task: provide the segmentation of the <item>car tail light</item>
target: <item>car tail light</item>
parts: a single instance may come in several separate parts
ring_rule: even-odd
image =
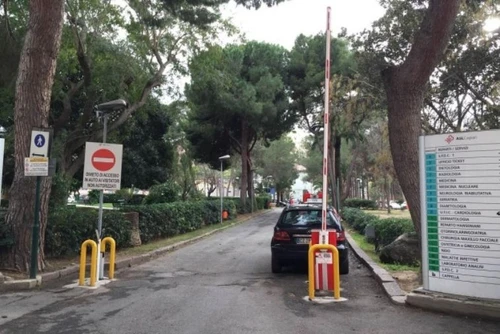
[[[284,231],[275,231],[274,236],[273,235],[274,240],[279,241],[289,241],[291,240],[289,235],[288,232]]]
[[[337,241],[344,241],[346,240],[345,233],[344,231],[339,231],[341,232],[337,232]]]

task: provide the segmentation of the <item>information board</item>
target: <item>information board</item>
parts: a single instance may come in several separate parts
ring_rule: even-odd
[[[27,176],[48,176],[49,172],[49,158],[43,157],[27,157],[25,158],[24,169],[24,175]]]
[[[482,298],[500,299],[500,130],[471,132],[426,136],[420,137],[420,176],[421,190],[423,281],[425,290]]]

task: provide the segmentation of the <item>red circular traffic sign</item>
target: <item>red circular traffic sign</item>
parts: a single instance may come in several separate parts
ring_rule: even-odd
[[[95,169],[96,169],[103,172],[107,171],[113,168],[116,162],[116,160],[115,156],[113,152],[107,149],[99,149],[93,153],[91,160],[91,162]]]

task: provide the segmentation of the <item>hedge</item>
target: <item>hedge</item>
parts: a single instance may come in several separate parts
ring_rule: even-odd
[[[376,202],[372,200],[356,198],[349,198],[345,200],[344,201],[343,206],[346,207],[362,209],[378,209],[378,206]]]
[[[78,208],[74,206],[67,206],[53,209],[49,214],[45,240],[45,253],[50,256],[55,257],[78,254],[83,241],[96,238],[96,232],[98,217],[98,210],[90,208]],[[103,215],[103,236],[112,236],[115,240],[118,248],[128,247],[130,244],[131,226],[129,221],[125,219],[123,214],[118,211],[108,210],[104,210]]]
[[[389,218],[381,219],[374,215],[365,212],[359,209],[351,208],[344,208],[341,213],[343,219],[353,228],[360,233],[364,235],[366,226],[370,225],[375,228],[375,239],[373,240],[366,239],[375,244],[377,250],[391,243],[401,235],[405,233],[415,232],[414,226],[411,219],[399,218]]]
[[[214,199],[208,200],[169,203],[146,205],[124,205],[121,210],[103,210],[103,235],[114,237],[118,248],[130,247],[131,226],[130,222],[124,218],[123,212],[138,212],[141,241],[147,243],[156,239],[170,237],[198,229],[206,225],[220,223],[220,202]],[[91,208],[79,208],[72,205],[56,208],[49,212],[48,222],[45,239],[45,253],[51,257],[59,257],[78,254],[82,243],[87,239],[95,239],[95,232],[98,219],[98,210]],[[239,198],[224,198],[224,210],[228,211],[230,219],[236,218],[237,212],[241,210],[245,212],[241,206]],[[9,232],[4,223],[2,212],[0,210],[0,248],[12,245],[12,239]],[[266,196],[258,196],[254,208],[258,210],[269,207],[270,199]],[[247,208],[251,208],[251,203],[247,200]]]
[[[247,198],[244,208],[239,197],[224,197],[223,201],[229,203],[233,203],[236,209],[238,214],[250,213],[252,210],[252,204],[250,198]],[[254,211],[270,208],[271,198],[266,195],[260,195],[255,197],[254,207]],[[210,197],[206,200],[213,201],[220,201],[220,198],[214,197]]]

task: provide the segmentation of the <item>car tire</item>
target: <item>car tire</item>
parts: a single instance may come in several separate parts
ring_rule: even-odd
[[[276,273],[275,274],[283,272],[282,271],[282,266],[278,259],[274,256],[272,256],[271,263],[271,265],[272,273]]]
[[[345,275],[349,273],[349,259],[347,256],[340,264],[340,275]]]

